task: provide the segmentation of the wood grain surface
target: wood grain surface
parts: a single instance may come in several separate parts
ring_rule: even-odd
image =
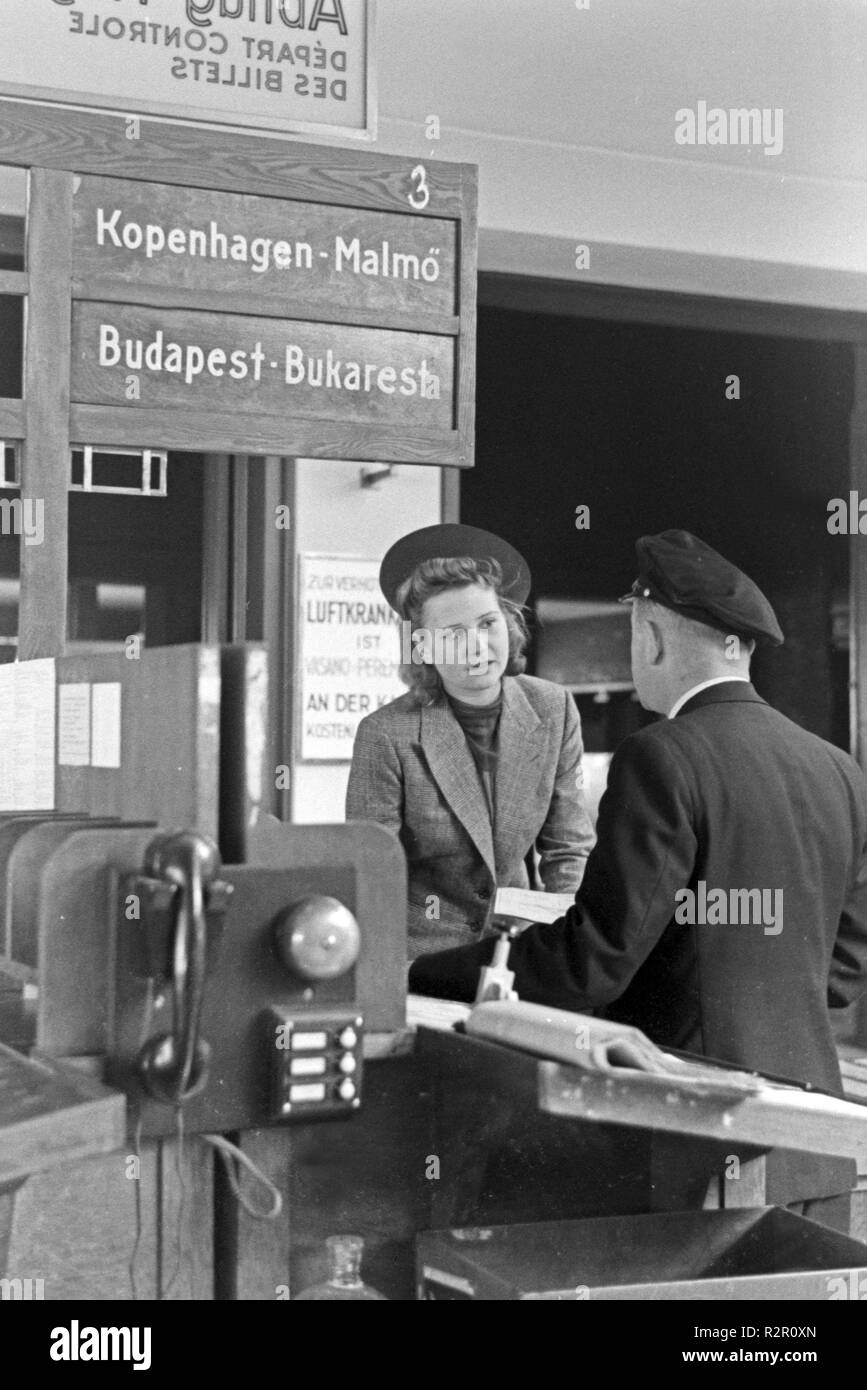
[[[41,544],[20,546],[19,660],[63,655],[66,637],[68,536],[70,312],[72,175],[55,170],[33,169],[30,183],[27,242],[30,277],[24,364],[25,440],[22,457],[22,498],[38,499],[44,505],[44,536]]]
[[[170,410],[143,406],[72,405],[70,415],[73,438],[98,440],[105,446],[159,447],[194,452],[258,455],[293,454],[299,457],[470,466],[473,451],[456,430],[428,431],[406,425],[399,428],[377,424],[294,419],[290,421],[280,417],[244,415],[217,409]]]
[[[0,438],[9,441],[23,438],[25,433],[23,401],[7,398],[0,398]]]
[[[8,1239],[5,1273],[10,1277],[45,1279],[45,1300],[128,1301],[165,1297],[169,1300],[208,1300],[213,1296],[212,1187],[212,1151],[201,1141],[185,1140],[181,1147],[175,1139],[142,1145],[138,1180],[129,1176],[135,1154],[131,1144],[101,1158],[69,1163],[49,1174],[32,1176],[11,1198],[0,1197],[0,1256],[5,1204]],[[136,1196],[141,1203],[141,1231],[137,1236]]]
[[[174,184],[406,213],[415,211],[409,201],[418,186],[410,175],[419,162],[418,156],[390,156],[377,152],[242,135],[227,131],[214,133],[142,119],[140,140],[126,139],[124,118],[43,107],[0,98],[0,149],[5,163]],[[423,159],[430,199],[422,211],[413,214],[425,218],[461,216],[466,173],[473,166]]]
[[[0,1186],[30,1174],[62,1166],[89,1155],[107,1152],[122,1145],[125,1130],[125,1100],[122,1094],[49,1060],[27,1058],[0,1043]]]

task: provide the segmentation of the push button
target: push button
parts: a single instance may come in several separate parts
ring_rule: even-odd
[[[289,1089],[289,1098],[290,1104],[318,1102],[325,1100],[325,1085],[321,1083],[310,1083],[308,1084],[292,1084]]]
[[[309,1057],[293,1057],[290,1061],[290,1076],[304,1076],[323,1075],[326,1071],[326,1058],[322,1056],[313,1056]]]

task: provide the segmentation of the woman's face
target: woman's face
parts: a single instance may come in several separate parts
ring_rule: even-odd
[[[470,703],[484,705],[496,699],[499,692],[501,680],[509,660],[509,632],[495,590],[479,584],[472,584],[445,590],[429,598],[422,609],[422,624],[426,657],[436,668],[448,693],[458,699]]]

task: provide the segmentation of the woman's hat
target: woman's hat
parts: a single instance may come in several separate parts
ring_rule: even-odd
[[[420,564],[430,559],[470,557],[477,560],[490,559],[497,561],[503,573],[502,596],[520,604],[524,603],[530,590],[532,579],[526,562],[517,550],[501,538],[483,529],[460,524],[444,523],[421,528],[401,538],[386,553],[380,569],[380,587],[389,604],[398,612],[397,591]]]

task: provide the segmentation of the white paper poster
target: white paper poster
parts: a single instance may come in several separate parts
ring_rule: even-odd
[[[350,761],[356,729],[362,717],[407,691],[398,674],[400,656],[398,619],[381,593],[378,580],[380,561],[346,556],[301,555],[299,584],[300,756],[302,761]]]
[[[59,686],[58,739],[58,764],[62,766],[88,766],[90,762],[90,697],[91,687],[89,683],[71,683]]]
[[[92,690],[91,764],[95,767],[110,768],[120,768],[121,762],[121,682],[94,683]]]
[[[0,810],[54,810],[55,752],[55,663],[51,658],[4,665],[0,668]]]
[[[0,666],[0,811],[15,810],[13,766],[15,753],[14,738],[15,710],[15,665],[4,664]]]

